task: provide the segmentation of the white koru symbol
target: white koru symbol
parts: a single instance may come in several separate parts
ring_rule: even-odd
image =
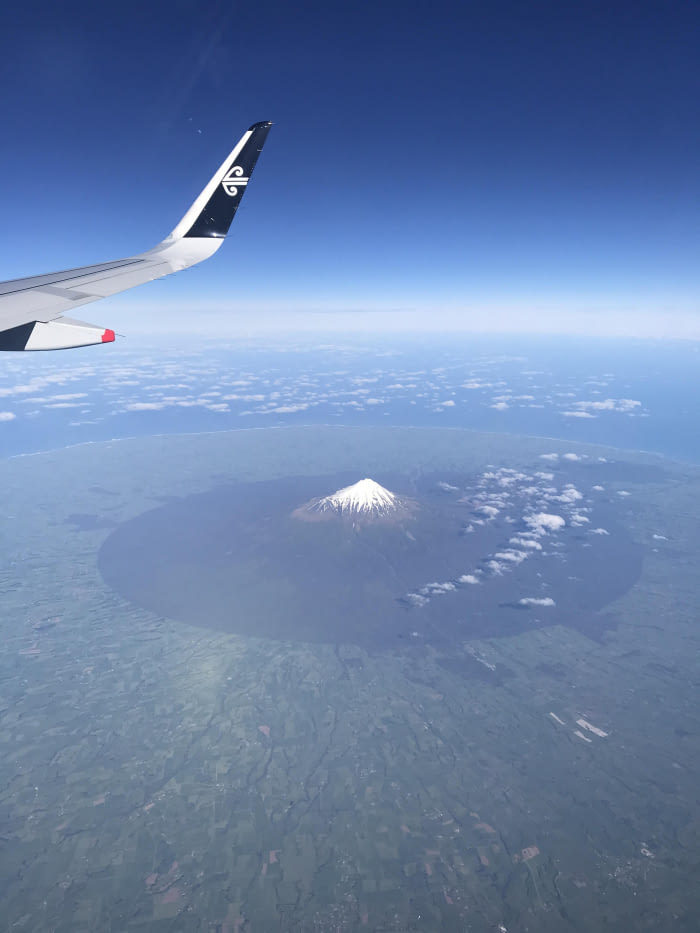
[[[243,168],[239,166],[233,166],[224,177],[221,184],[226,194],[232,197],[237,196],[239,187],[247,185],[249,178],[243,175]]]

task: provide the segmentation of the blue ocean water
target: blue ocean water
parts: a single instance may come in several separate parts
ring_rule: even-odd
[[[466,337],[433,338],[324,335],[322,339],[279,338],[272,341],[213,343],[173,343],[165,349],[133,341],[57,354],[2,354],[0,361],[0,455],[9,456],[120,437],[302,424],[405,425],[452,427],[559,438],[655,452],[681,460],[700,462],[700,345],[690,342],[591,339]]]

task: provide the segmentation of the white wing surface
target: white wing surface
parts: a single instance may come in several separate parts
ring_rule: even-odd
[[[152,250],[124,259],[0,283],[0,350],[45,350],[71,348],[114,341],[114,331],[77,321],[65,315],[84,305],[189,267],[213,255],[223,242],[246,189],[271,125],[268,121],[254,124],[246,132],[170,235]]]

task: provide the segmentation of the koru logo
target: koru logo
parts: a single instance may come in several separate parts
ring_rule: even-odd
[[[233,166],[227,173],[222,180],[221,184],[224,190],[227,195],[233,197],[237,195],[239,187],[246,186],[250,178],[244,176],[242,167],[238,166]]]

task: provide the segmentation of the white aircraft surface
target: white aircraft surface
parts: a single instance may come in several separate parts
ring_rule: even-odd
[[[240,203],[272,123],[266,121],[254,124],[245,133],[169,236],[151,250],[128,258],[64,271],[8,281],[0,283],[0,350],[57,350],[113,342],[114,331],[65,317],[65,312],[192,266],[212,256],[221,246]]]

